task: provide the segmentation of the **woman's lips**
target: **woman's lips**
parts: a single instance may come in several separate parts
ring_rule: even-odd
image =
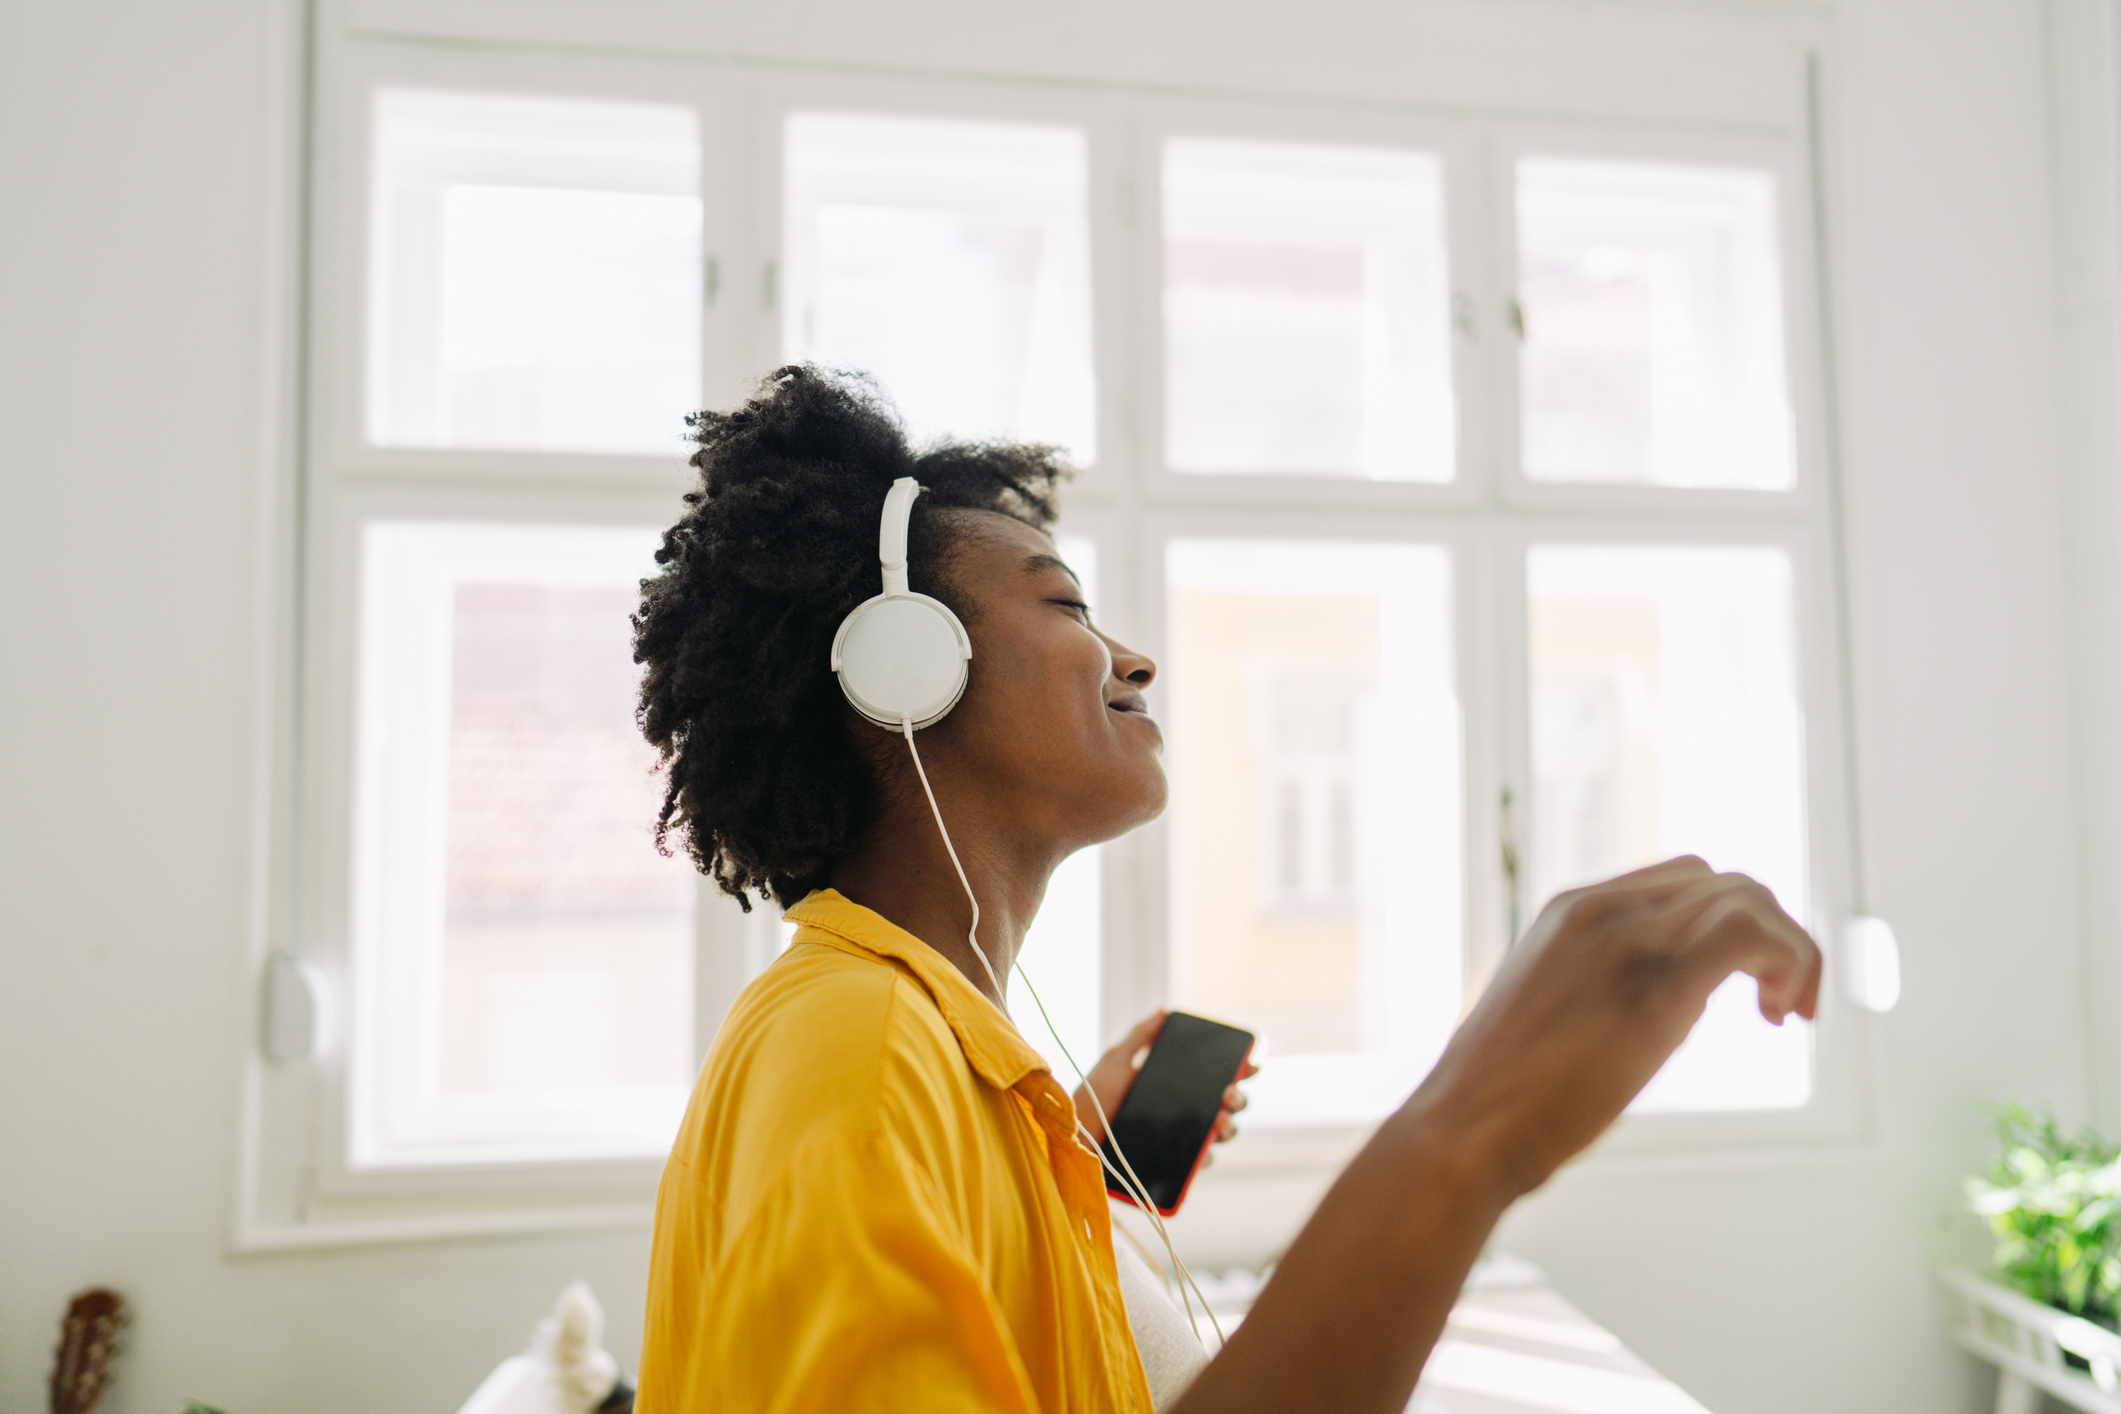
[[[1140,721],[1161,736],[1160,725],[1147,713],[1145,701],[1139,695],[1130,694],[1107,701],[1107,708],[1120,715]]]

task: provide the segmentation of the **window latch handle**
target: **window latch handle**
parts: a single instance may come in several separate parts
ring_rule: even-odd
[[[311,1060],[325,1049],[329,1028],[329,992],[321,972],[312,964],[283,949],[272,953],[266,964],[264,984],[263,1049],[268,1059],[279,1065]]]
[[[1514,798],[1512,790],[1506,785],[1500,791],[1499,822],[1500,861],[1505,885],[1507,917],[1506,953],[1514,947],[1519,938],[1521,928],[1520,855],[1514,819]]]

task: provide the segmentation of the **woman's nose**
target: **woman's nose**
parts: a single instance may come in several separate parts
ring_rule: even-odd
[[[1146,687],[1154,680],[1157,670],[1154,661],[1147,656],[1108,638],[1107,642],[1112,658],[1114,675],[1136,687]]]

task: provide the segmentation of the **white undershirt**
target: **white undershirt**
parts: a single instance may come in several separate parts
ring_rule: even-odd
[[[1162,1278],[1116,1229],[1114,1251],[1123,1303],[1142,1363],[1155,1408],[1160,1411],[1178,1398],[1206,1365],[1209,1358],[1185,1316],[1171,1298]]]

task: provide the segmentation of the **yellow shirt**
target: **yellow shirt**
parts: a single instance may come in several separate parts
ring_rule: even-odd
[[[829,890],[812,894],[787,915],[800,926],[788,951],[739,997],[712,1045],[659,1188],[637,1404],[638,1414],[706,1414],[710,1411],[999,1411],[1151,1414],[1150,1397],[1121,1300],[1098,1161],[1074,1139],[1075,1109],[1040,1057],[946,958],[879,915]]]

